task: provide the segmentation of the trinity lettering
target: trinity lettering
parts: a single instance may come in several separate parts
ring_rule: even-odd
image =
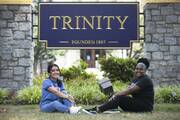
[[[100,29],[112,30],[112,29],[122,30],[126,29],[125,24],[128,19],[128,16],[88,16],[90,17],[84,16],[73,16],[75,17],[69,16],[49,16],[49,22],[52,23],[51,29],[54,30],[59,30],[57,29],[66,30],[84,30],[88,29],[93,30],[102,30]],[[113,24],[117,25],[116,26],[116,28],[113,28],[112,25]],[[102,26],[102,22],[105,23],[105,26]]]

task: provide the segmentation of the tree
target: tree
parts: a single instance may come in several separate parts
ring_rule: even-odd
[[[34,72],[37,76],[38,73],[37,72],[38,65],[40,65],[40,73],[42,73],[42,61],[47,61],[48,62],[55,61],[55,55],[53,55],[51,51],[46,49],[43,45],[42,43],[37,40],[36,43],[35,47],[34,48]]]

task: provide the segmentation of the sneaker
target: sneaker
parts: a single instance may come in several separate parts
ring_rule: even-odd
[[[89,109],[82,109],[83,112],[89,115],[94,115],[98,112],[94,111],[90,111]]]
[[[72,106],[71,108],[70,106],[70,114],[77,114],[80,110],[82,107],[81,106],[77,107]]]
[[[115,114],[120,113],[120,110],[116,109],[113,109],[105,111],[102,113],[109,114]]]
[[[93,112],[91,111],[97,112],[97,106],[95,106],[95,107],[87,109],[85,110],[90,111]]]

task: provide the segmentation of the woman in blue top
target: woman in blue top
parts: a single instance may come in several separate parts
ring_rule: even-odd
[[[78,111],[82,108],[80,107],[74,107],[74,98],[65,91],[64,85],[62,81],[58,80],[58,79],[60,75],[60,70],[58,66],[59,65],[53,64],[51,65],[49,65],[47,70],[49,74],[49,77],[43,81],[42,88],[42,94],[40,102],[40,110],[43,112],[56,112],[54,111],[69,113],[74,114],[78,113]]]

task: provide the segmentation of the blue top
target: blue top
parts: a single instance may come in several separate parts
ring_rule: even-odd
[[[63,84],[58,84],[57,81],[52,80],[49,78],[45,80],[44,79],[42,86],[42,94],[40,102],[40,106],[51,102],[59,99],[61,97],[59,97],[52,93],[48,91],[49,86],[50,87],[54,87],[53,86],[57,88],[57,89],[66,94],[66,92],[64,88],[64,84],[62,83]]]

